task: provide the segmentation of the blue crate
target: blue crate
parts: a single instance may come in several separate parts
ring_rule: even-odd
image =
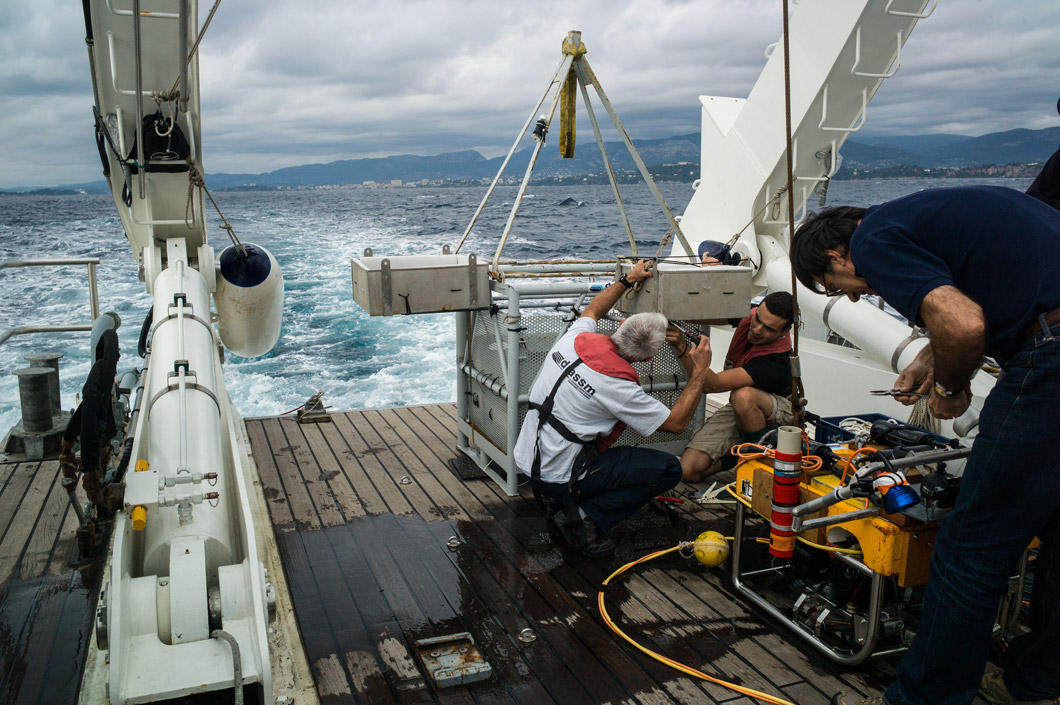
[[[839,423],[843,420],[849,418],[856,418],[864,420],[871,424],[880,420],[893,419],[893,417],[885,414],[877,413],[864,413],[860,414],[850,414],[842,416],[822,417],[815,425],[815,441],[827,444],[846,443],[854,439],[854,434],[840,428]],[[937,434],[931,434],[936,440],[943,444],[948,444],[950,440]]]

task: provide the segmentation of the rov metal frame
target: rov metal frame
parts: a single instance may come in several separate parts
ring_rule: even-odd
[[[0,263],[0,268],[18,268],[38,266],[53,266],[86,265],[88,269],[88,279],[89,301],[92,322],[99,317],[99,303],[96,272],[96,268],[101,261],[97,256],[86,258],[59,258],[24,260],[12,260]],[[18,326],[0,331],[0,345],[16,335],[36,333],[73,332],[84,332],[91,331],[92,323],[86,324],[54,325],[36,325]]]
[[[520,354],[526,344],[523,317],[527,310],[551,309],[574,320],[591,297],[601,289],[600,275],[606,275],[605,287],[613,277],[616,265],[614,261],[579,262],[565,261],[561,263],[522,263],[500,266],[502,281],[490,281],[495,316],[488,311],[456,311],[457,413],[458,419],[457,448],[510,496],[518,494],[519,470],[514,461],[513,451],[520,429],[521,412],[529,400],[529,384],[537,375],[539,367],[525,355]],[[472,383],[479,385],[480,392],[497,397],[504,402],[503,438],[492,439],[475,423],[472,410]],[[492,341],[495,346],[496,360],[474,360],[471,351],[478,316],[489,316],[493,319]],[[683,374],[642,374],[642,388],[649,394],[679,392],[687,382]],[[679,438],[673,441],[649,442],[649,446],[678,452],[685,442]],[[699,401],[690,430],[702,425],[705,414],[705,398]],[[554,277],[557,281],[508,281],[519,277]],[[597,275],[596,283],[583,277]],[[562,325],[559,336],[568,328]]]
[[[864,641],[855,653],[834,648],[773,605],[769,600],[747,584],[744,579],[763,571],[744,572],[742,559],[746,508],[742,502],[737,502],[732,545],[731,570],[730,576],[734,587],[740,594],[773,618],[788,627],[821,653],[836,663],[848,667],[857,666],[869,660],[903,653],[907,650],[905,646],[876,651],[881,633],[883,598],[886,576],[874,571],[853,556],[835,553],[833,557],[870,578],[868,617]],[[776,571],[778,568],[770,568],[766,571]]]

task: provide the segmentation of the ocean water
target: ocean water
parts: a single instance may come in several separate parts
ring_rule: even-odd
[[[241,239],[268,247],[283,269],[286,295],[282,334],[274,351],[253,360],[227,355],[223,370],[232,399],[244,416],[273,415],[296,407],[317,391],[323,391],[326,405],[338,410],[454,401],[455,328],[452,314],[371,318],[353,302],[350,261],[370,246],[376,255],[438,254],[443,244],[456,244],[485,192],[485,187],[370,189],[217,193],[215,197]],[[97,256],[100,308],[121,316],[119,372],[142,363],[135,350],[140,326],[150,306],[110,196],[0,196],[0,262],[33,258]],[[536,186],[529,189],[504,253],[505,259],[605,258],[630,251],[609,186]],[[0,330],[20,325],[85,323],[90,318],[86,267],[0,269]],[[15,336],[0,346],[0,436],[20,417],[16,369],[24,367],[26,354],[48,351],[64,353],[60,366],[63,409],[73,408],[90,367],[88,333]],[[974,183],[970,180],[902,179],[833,182],[828,205],[876,203],[926,188]],[[666,227],[655,201],[643,185],[623,187],[623,196],[641,252],[653,253]],[[515,194],[514,186],[498,188],[464,249],[491,259]],[[693,191],[688,184],[661,184],[662,191],[676,214],[683,211]],[[980,181],[1025,190],[1030,180],[989,179]],[[212,221],[210,243],[220,252],[227,240]]]

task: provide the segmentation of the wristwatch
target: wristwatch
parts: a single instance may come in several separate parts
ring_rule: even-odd
[[[628,279],[626,274],[623,274],[617,281],[625,286],[626,289],[630,289],[634,286]]]
[[[953,396],[962,390],[951,390],[946,387],[940,383],[936,381],[934,384],[933,388],[936,394],[944,398],[948,398]]]

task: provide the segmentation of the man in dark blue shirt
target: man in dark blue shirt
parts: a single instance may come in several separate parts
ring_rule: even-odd
[[[877,293],[910,320],[926,327],[931,342],[897,380],[898,389],[930,394],[929,405],[936,418],[955,418],[971,404],[969,381],[985,353],[995,358],[1004,371],[986,399],[979,420],[979,431],[966,467],[955,509],[944,519],[937,538],[920,628],[884,697],[888,705],[965,705],[973,700],[982,677],[1000,593],[1032,538],[1042,539],[1031,606],[1031,633],[1013,640],[1007,653],[1004,678],[983,679],[997,693],[994,702],[1051,703],[1060,696],[1060,525],[1060,476],[1054,459],[1060,439],[1060,214],[1048,205],[1010,188],[978,186],[927,190],[870,208],[832,208],[811,216],[797,231],[789,254],[798,279],[811,290],[858,299],[862,294]],[[839,693],[832,702],[842,704],[862,702]]]

